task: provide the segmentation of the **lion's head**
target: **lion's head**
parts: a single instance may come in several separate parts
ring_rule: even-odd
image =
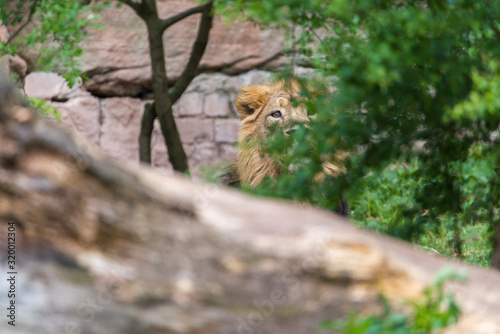
[[[294,98],[298,98],[298,89],[297,84],[293,82],[289,85],[280,82],[269,86],[269,84],[243,87],[236,100],[236,107],[241,117],[241,124],[237,160],[226,172],[221,178],[222,183],[228,185],[246,184],[253,187],[259,185],[266,176],[277,177],[281,172],[279,165],[263,152],[259,143],[267,138],[272,128],[276,126],[286,132],[290,131],[295,123],[309,123],[309,116],[305,108],[292,102]],[[342,162],[347,154],[341,152],[337,152],[330,156],[325,156],[325,161],[322,165],[324,169],[313,178],[319,183],[326,175],[337,176],[346,172]],[[347,216],[347,205],[343,199],[339,196],[339,206],[337,212]]]
[[[292,103],[292,99],[297,97],[298,89],[296,84],[285,85],[282,81],[273,85],[260,85],[243,87],[236,101],[236,107],[241,117],[241,129],[239,139],[240,142],[250,139],[262,138],[268,134],[271,127],[277,124],[288,131],[294,123],[298,122],[302,123],[310,121],[307,112],[301,105],[296,106]]]
[[[241,127],[239,135],[239,147],[235,170],[239,183],[255,186],[261,183],[265,176],[275,177],[280,174],[279,166],[266,155],[262,153],[258,141],[264,139],[270,132],[271,128],[277,126],[287,132],[291,130],[294,123],[304,123],[310,121],[307,112],[302,106],[293,104],[291,100],[297,97],[298,86],[294,83],[286,85],[283,81],[272,85],[267,84],[254,86],[243,87],[236,101],[236,107],[241,117]]]

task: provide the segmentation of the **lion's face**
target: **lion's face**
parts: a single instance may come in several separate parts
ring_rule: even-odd
[[[236,102],[236,106],[242,120],[241,125],[240,138],[240,142],[250,138],[261,138],[268,134],[273,125],[277,124],[286,131],[290,130],[294,123],[304,123],[309,121],[307,111],[301,106],[294,106],[291,99],[295,96],[297,89],[293,87],[285,91],[284,84],[279,83],[272,86],[266,85],[246,87],[242,88],[242,92],[238,96]]]
[[[266,176],[277,177],[282,172],[276,162],[261,151],[260,140],[264,140],[275,124],[286,132],[291,130],[295,123],[306,123],[310,121],[307,112],[302,106],[294,106],[292,99],[297,97],[298,89],[297,85],[293,82],[289,88],[282,82],[272,85],[263,85],[243,87],[236,101],[236,106],[241,118],[241,127],[239,137],[238,155],[234,166],[237,180],[242,184],[253,186],[259,185]],[[337,152],[333,160],[341,163],[332,163],[326,160],[323,164],[323,171],[314,178],[318,181],[326,175],[337,176],[345,172],[342,162],[345,157],[345,153]]]
[[[241,118],[241,127],[239,137],[239,144],[238,155],[235,167],[241,183],[256,186],[267,176],[276,177],[280,172],[279,166],[268,156],[262,153],[259,146],[252,141],[265,139],[275,125],[287,132],[291,130],[295,123],[304,123],[309,121],[307,112],[302,106],[294,106],[292,99],[297,95],[298,89],[293,83],[287,90],[284,83],[278,83],[273,85],[263,85],[246,87],[242,88],[242,92],[238,96],[236,102],[236,106]]]

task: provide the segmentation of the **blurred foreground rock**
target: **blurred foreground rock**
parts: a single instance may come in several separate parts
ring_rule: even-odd
[[[321,320],[344,317],[352,311],[371,312],[379,309],[379,292],[395,301],[418,296],[439,269],[447,265],[468,272],[468,284],[451,286],[464,313],[462,320],[450,333],[500,333],[500,272],[471,267],[442,257],[426,254],[403,242],[359,230],[332,213],[274,200],[253,198],[232,190],[192,182],[179,175],[166,175],[141,167],[119,166],[93,152],[92,144],[77,143],[72,136],[31,113],[2,77],[0,81],[0,241],[2,278],[7,273],[7,222],[16,221],[17,319],[15,328],[8,325],[6,318],[6,278],[0,283],[1,333],[83,333],[87,334],[162,333],[317,333],[316,326]]]

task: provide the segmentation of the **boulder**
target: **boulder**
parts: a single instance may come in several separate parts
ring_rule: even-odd
[[[19,82],[23,81],[27,73],[28,66],[25,60],[18,55],[11,55],[7,54],[0,58],[0,64],[4,71],[12,75],[16,76]],[[1,41],[1,35],[0,39]],[[0,33],[1,34],[1,30]]]
[[[67,100],[72,97],[78,95],[78,93],[85,95],[84,93],[80,91],[80,84],[78,83],[70,88],[64,78],[60,74],[49,72],[32,72],[26,76],[24,88],[25,92],[28,96],[48,100]]]

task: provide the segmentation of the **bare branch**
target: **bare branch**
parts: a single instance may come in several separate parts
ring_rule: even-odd
[[[211,9],[212,4],[212,0],[209,3],[195,7],[189,9],[167,19],[161,20],[160,27],[160,28],[162,32],[166,30],[167,28],[176,23],[193,14],[200,13],[202,13],[208,5]]]
[[[140,161],[151,165],[151,138],[154,126],[154,122],[156,117],[155,108],[155,102],[145,105],[144,111],[141,123],[141,129],[139,139],[139,145]]]
[[[124,3],[130,7],[138,14],[139,14],[141,7],[141,3],[136,2],[132,0],[120,0],[120,2]]]
[[[199,27],[197,38],[193,45],[189,61],[181,75],[173,87],[168,90],[172,105],[180,97],[194,77],[198,68],[199,63],[205,51],[208,40],[209,33],[211,29],[213,16],[212,9],[212,1],[204,5],[203,13]]]
[[[27,19],[26,22],[21,25],[7,40],[5,45],[8,45],[31,21],[35,11],[39,4],[40,0],[35,0],[35,2],[31,5],[29,14]]]

